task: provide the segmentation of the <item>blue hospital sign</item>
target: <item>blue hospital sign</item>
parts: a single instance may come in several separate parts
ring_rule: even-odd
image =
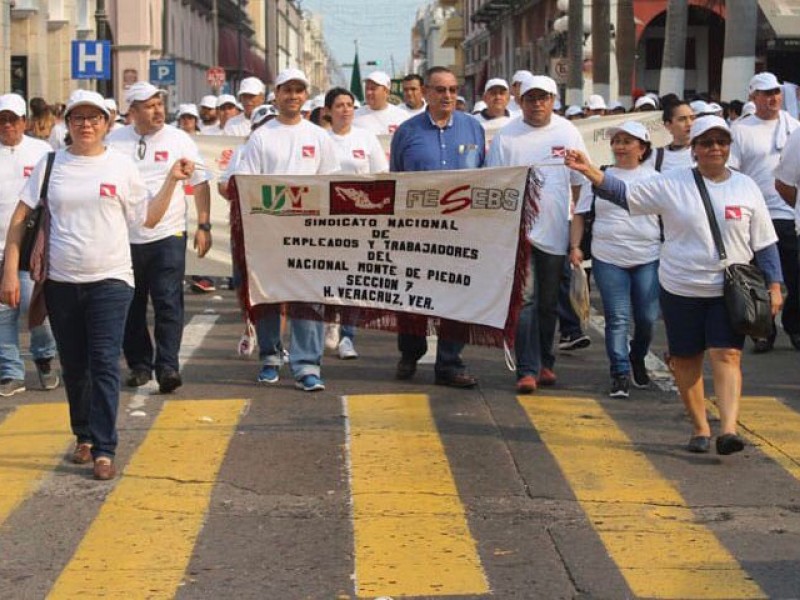
[[[72,79],[92,79],[107,80],[111,78],[111,45],[110,41],[82,40],[73,40],[71,46],[71,63]]]

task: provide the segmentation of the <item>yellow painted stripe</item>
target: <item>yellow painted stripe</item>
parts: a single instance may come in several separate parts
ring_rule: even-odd
[[[677,489],[657,471],[596,401],[585,398],[519,396],[518,400],[559,465],[590,521],[636,597],[687,599],[741,599],[766,598],[764,592],[747,575],[710,529],[698,523]]]
[[[430,408],[427,395],[358,395],[345,398],[346,411],[349,417],[349,455],[355,549],[356,594],[360,597],[391,596],[426,596],[485,594],[489,591],[481,563]]]
[[[173,598],[182,579],[204,520],[214,483],[245,402],[241,400],[168,401],[117,484],[104,503],[98,515],[48,596],[54,599],[71,599],[84,597],[131,598]]]
[[[66,403],[50,403],[20,406],[0,424],[0,499],[0,523],[4,522],[13,511],[29,496],[35,491],[47,474],[51,472],[63,459],[66,448],[73,437],[69,430],[69,415]]]

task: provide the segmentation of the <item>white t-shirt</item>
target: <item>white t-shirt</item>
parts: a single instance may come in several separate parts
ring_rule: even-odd
[[[276,118],[263,125],[251,135],[242,152],[236,172],[240,174],[327,174],[339,171],[340,167],[336,154],[336,150],[327,131],[304,119],[293,125],[285,125]]]
[[[218,122],[211,125],[204,127],[199,131],[200,135],[209,135],[214,136],[223,135],[223,131],[220,127]]]
[[[65,138],[68,130],[66,124],[60,121],[55,123],[52,128],[48,141],[53,150],[58,150],[66,147]]]
[[[251,123],[249,118],[244,115],[244,113],[241,113],[231,118],[227,121],[223,130],[224,135],[247,137],[251,132]]]
[[[408,113],[409,118],[417,115],[425,111],[427,107],[427,104],[424,100],[423,103],[419,108],[415,109],[411,108],[407,104],[403,103],[398,106]]]
[[[793,209],[785,203],[775,189],[774,182],[774,172],[779,162],[781,150],[792,131],[800,127],[800,123],[782,110],[778,119],[766,121],[754,115],[750,115],[736,121],[732,129],[732,143],[728,165],[751,177],[757,184],[765,198],[772,219],[794,219]]]
[[[242,152],[244,148],[244,144],[235,147],[232,155],[224,171],[219,177],[219,183],[226,187],[231,177],[237,172],[237,168],[242,155]]]
[[[118,279],[134,286],[129,240],[129,230],[143,226],[150,197],[144,181],[132,159],[111,148],[107,148],[103,154],[96,156],[75,156],[65,149],[57,152],[48,189],[48,204],[51,211],[48,262],[48,279],[60,282],[87,283],[109,279]],[[42,158],[22,192],[21,200],[32,209],[39,204],[39,192],[47,159]]]
[[[354,125],[368,130],[377,135],[392,135],[400,125],[411,116],[408,112],[392,104],[388,104],[383,110],[376,111],[365,105],[355,111]]]
[[[670,150],[669,146],[665,146],[663,160],[661,166],[660,172],[665,173],[675,169],[684,168],[694,166],[694,161],[692,157],[692,150],[690,146],[687,146],[678,150]],[[659,149],[654,148],[647,160],[643,163],[655,170],[657,155]]]
[[[539,201],[540,212],[534,221],[528,234],[530,242],[545,253],[564,256],[568,250],[570,210],[572,199],[571,186],[585,184],[586,178],[564,166],[566,149],[578,149],[588,154],[581,134],[571,122],[553,113],[550,123],[542,127],[532,127],[520,119],[514,119],[493,136],[486,162],[486,167],[511,166],[535,166],[537,173],[543,181]]]
[[[774,174],[775,178],[787,185],[800,188],[800,133],[790,136],[783,150],[777,167]],[[800,207],[796,201],[794,208],[794,214],[796,231],[800,236]],[[800,193],[796,195],[795,201],[800,196]]]
[[[4,254],[6,237],[10,220],[20,198],[21,193],[34,168],[44,156],[52,150],[49,144],[39,139],[23,135],[20,143],[15,146],[6,146],[0,143],[0,261]]]
[[[486,132],[495,132],[507,125],[514,117],[512,116],[503,116],[492,119],[486,119],[481,112],[476,114],[472,115],[483,127]]]
[[[722,295],[723,277],[723,263],[719,258],[700,194],[690,169],[682,169],[645,179],[627,187],[627,198],[631,215],[657,214],[662,216],[665,239],[661,249],[659,272],[659,281],[666,290],[673,294],[690,297],[717,297]],[[762,194],[752,178],[731,170],[731,177],[719,183],[704,179],[715,213],[730,263],[749,263],[755,252],[777,242],[777,237]]]
[[[659,224],[657,215],[645,215],[633,216],[626,210],[610,202],[598,197],[594,202],[595,208],[595,218],[592,228],[591,255],[595,258],[622,268],[629,268],[652,262],[658,259],[661,245]],[[607,168],[606,172],[629,184],[646,179],[657,174],[650,166],[641,165],[634,169]],[[576,215],[591,212],[594,195],[590,182],[583,185],[580,199],[575,210]]]
[[[173,164],[180,158],[186,158],[194,161],[197,167],[189,182],[193,186],[206,182],[210,178],[196,144],[188,134],[167,124],[155,133],[144,136],[145,150],[144,159],[140,160],[137,153],[141,137],[135,130],[133,124],[112,132],[105,139],[111,146],[132,159],[139,170],[151,195],[156,195],[161,188]],[[185,232],[187,228],[186,218],[187,212],[186,196],[183,185],[177,184],[167,211],[157,226],[151,229],[137,227],[130,232],[131,243],[138,244],[153,242]]]
[[[330,130],[329,134],[334,144],[342,173],[366,174],[368,173],[389,172],[389,167],[386,155],[376,135],[365,129],[353,127],[347,135],[339,135]]]

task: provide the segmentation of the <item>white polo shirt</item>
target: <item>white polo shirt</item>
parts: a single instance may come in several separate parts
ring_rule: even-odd
[[[392,135],[400,125],[406,120],[411,117],[410,113],[392,104],[388,104],[384,109],[376,111],[365,105],[355,111],[354,125],[368,130],[372,132],[376,135]]]

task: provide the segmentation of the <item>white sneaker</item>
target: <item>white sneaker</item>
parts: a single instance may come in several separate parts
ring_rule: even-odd
[[[339,358],[343,360],[354,359],[358,358],[358,354],[354,347],[352,340],[348,337],[342,337],[338,345],[337,349]]]
[[[325,348],[332,351],[337,349],[340,341],[340,326],[336,323],[326,323],[325,328],[325,336],[324,338]]]

